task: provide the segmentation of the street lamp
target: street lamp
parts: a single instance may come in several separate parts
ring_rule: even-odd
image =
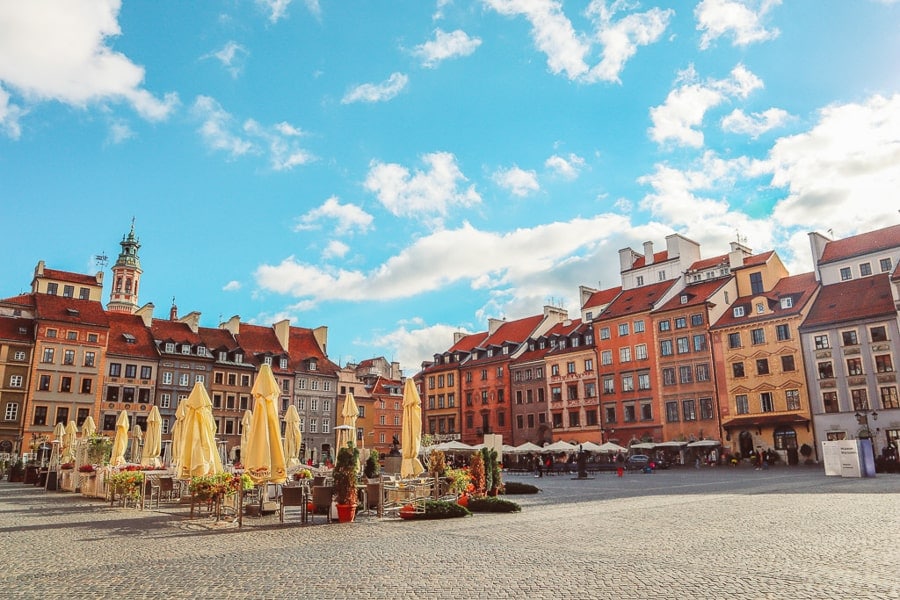
[[[861,409],[856,411],[854,416],[856,417],[858,424],[864,427],[865,434],[865,438],[872,439],[873,436],[869,427],[869,415],[871,414],[873,421],[877,421],[878,413],[874,410]]]

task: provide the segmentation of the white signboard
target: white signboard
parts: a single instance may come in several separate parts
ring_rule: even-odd
[[[874,462],[871,456],[871,443],[867,440],[841,440],[822,442],[825,471],[825,475],[857,478],[861,477],[874,476]]]

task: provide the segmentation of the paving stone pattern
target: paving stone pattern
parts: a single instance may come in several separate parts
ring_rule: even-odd
[[[652,474],[632,473],[620,478],[606,473],[582,481],[565,474],[540,478],[509,474],[506,480],[533,483],[543,490],[535,496],[511,496],[524,507],[520,514],[478,514],[466,519],[411,521],[362,515],[354,524],[301,525],[296,510],[282,526],[276,516],[246,517],[242,528],[215,526],[207,517],[190,519],[186,506],[171,504],[149,510],[113,508],[101,501],[4,481],[0,485],[0,598],[219,598],[410,599],[414,598],[565,599],[894,599],[900,598],[900,475],[855,480],[825,477],[820,468],[774,468],[767,471],[728,467],[666,470]]]

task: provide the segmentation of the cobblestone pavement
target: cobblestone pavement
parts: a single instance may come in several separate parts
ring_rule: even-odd
[[[670,469],[652,474],[599,474],[586,481],[563,475],[540,478],[508,474],[507,480],[536,484],[542,491],[538,495],[512,497],[524,507],[520,514],[477,514],[470,518],[433,521],[406,521],[363,515],[353,524],[300,525],[296,512],[281,526],[276,516],[245,517],[243,529],[212,526],[208,518],[189,519],[186,508],[175,504],[147,510],[113,508],[98,500],[6,482],[0,483],[0,598],[351,598],[358,599],[457,598],[522,599],[526,598],[701,599],[741,598],[844,599],[900,599],[900,475],[882,475],[868,480],[825,477],[820,468],[775,468],[765,471],[727,468]]]

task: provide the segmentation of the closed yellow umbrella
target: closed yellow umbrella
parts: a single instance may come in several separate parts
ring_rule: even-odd
[[[161,453],[161,416],[157,406],[153,406],[147,418],[147,429],[144,435],[143,448],[141,460],[142,465],[157,467],[161,467],[160,455]]]
[[[96,433],[96,425],[92,417],[89,414],[84,421],[82,425],[82,434],[83,438],[88,438],[92,436]]]
[[[128,441],[129,431],[129,421],[127,411],[123,409],[120,413],[116,423],[116,429],[111,456],[110,464],[113,466],[120,466],[126,464],[125,455]]]
[[[359,410],[352,393],[348,393],[345,397],[341,413],[342,421],[341,425],[346,425],[351,428],[350,437],[348,441],[352,441],[356,436],[356,424],[359,414]]]
[[[181,456],[182,440],[184,429],[183,424],[186,412],[186,399],[181,399],[178,404],[175,414],[175,422],[172,429],[171,440],[171,462],[173,467],[178,465]]]
[[[402,477],[416,476],[423,472],[424,468],[418,458],[418,454],[420,449],[422,420],[421,415],[421,402],[418,392],[412,379],[407,377],[404,387],[403,396],[403,408],[401,438],[402,450],[402,459],[400,473]]]
[[[215,441],[215,425],[212,415],[212,404],[202,383],[196,382],[190,395],[184,402],[185,414],[182,425],[183,431],[180,440],[180,455],[177,472],[179,479],[189,479],[195,476],[203,476],[216,474],[224,472]]]
[[[77,433],[77,428],[74,420],[70,420],[65,429],[65,433],[63,437],[61,463],[67,463],[75,461],[75,449]]]
[[[65,435],[65,424],[59,421],[55,426],[53,433],[54,439],[62,444],[63,443],[63,439]]]
[[[284,455],[285,455],[287,469],[289,469],[300,466],[301,462],[299,458],[299,454],[302,440],[302,436],[300,428],[300,416],[295,406],[291,404],[286,412],[285,419]]]
[[[131,463],[140,463],[141,459],[141,446],[143,438],[143,432],[140,426],[135,422],[131,432],[131,442],[129,456]]]
[[[267,482],[283,483],[287,478],[284,453],[280,439],[280,425],[276,408],[276,402],[280,394],[280,390],[269,365],[263,364],[251,390],[254,401],[249,443],[243,462],[247,472],[255,484]]]
[[[240,450],[241,454],[240,459],[241,465],[245,465],[245,458],[247,450],[249,447],[249,438],[252,425],[252,413],[248,408],[244,413],[241,422],[242,427],[241,434]]]

